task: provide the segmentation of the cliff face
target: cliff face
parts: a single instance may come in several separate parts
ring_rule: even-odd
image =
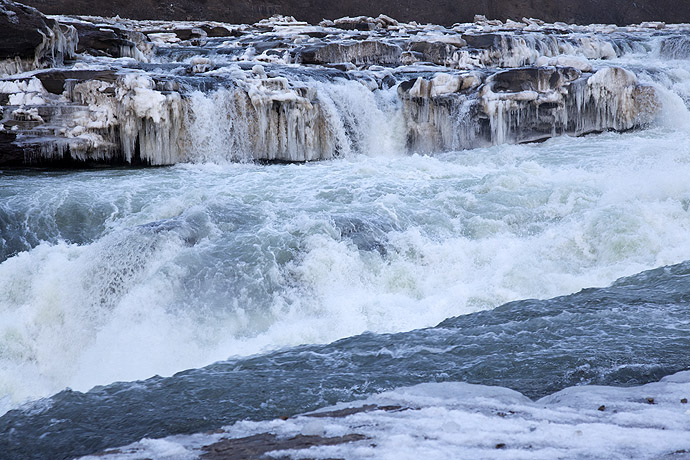
[[[239,0],[139,0],[135,3],[128,0],[109,0],[94,2],[87,0],[28,0],[24,3],[35,7],[47,14],[73,14],[129,17],[135,19],[182,20],[212,20],[235,23],[252,23],[275,14],[287,15],[315,24],[325,18],[330,19],[347,16],[386,14],[399,20],[448,25],[458,22],[471,22],[475,14],[483,14],[489,18],[518,20],[524,17],[534,17],[550,22],[559,21],[582,24],[599,23],[612,23],[623,25],[647,21],[690,22],[690,3],[671,0],[573,0],[566,2],[555,2],[551,0],[477,0],[471,1],[443,0],[381,0],[374,2],[367,0]]]

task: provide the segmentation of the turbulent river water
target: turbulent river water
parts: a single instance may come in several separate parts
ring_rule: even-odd
[[[344,82],[331,84],[330,95],[370,118],[361,121],[362,141],[357,150],[332,160],[302,164],[229,163],[219,152],[226,143],[211,120],[197,120],[197,150],[187,153],[198,161],[161,168],[76,170],[2,170],[0,184],[0,412],[0,447],[12,458],[57,458],[84,454],[150,437],[212,429],[241,419],[265,419],[295,414],[378,392],[428,382],[460,381],[508,387],[535,399],[574,385],[638,386],[690,368],[690,238],[690,113],[690,63],[683,59],[663,59],[651,51],[607,61],[630,69],[662,94],[663,109],[648,129],[577,137],[560,136],[538,144],[503,145],[425,155],[404,152],[394,118],[386,115],[387,94],[360,101]]]

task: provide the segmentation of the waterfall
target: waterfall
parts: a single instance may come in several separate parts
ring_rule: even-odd
[[[655,29],[537,24],[533,22],[490,25],[480,23],[457,25],[452,29],[386,21],[367,31],[337,29],[337,24],[316,26],[278,18],[235,30],[228,24],[223,37],[209,37],[200,25],[187,34],[174,23],[152,29],[152,23],[129,21],[103,29],[110,34],[120,33],[119,58],[102,61],[93,57],[70,68],[41,70],[0,81],[0,96],[6,100],[1,129],[24,164],[54,163],[67,160],[88,163],[166,165],[188,162],[264,161],[303,162],[361,154],[399,153],[432,153],[501,144],[537,141],[563,134],[578,135],[609,130],[623,131],[651,125],[663,109],[657,83],[639,80],[634,69],[624,68],[626,56],[646,55],[682,59],[685,47],[682,28]],[[87,28],[83,21],[65,28]]]

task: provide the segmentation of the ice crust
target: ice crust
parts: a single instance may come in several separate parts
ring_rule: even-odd
[[[338,437],[356,433],[367,437],[361,441],[296,450],[274,450],[268,455],[281,458],[415,459],[422,458],[446,459],[469,458],[553,459],[684,458],[690,451],[690,406],[686,403],[690,390],[690,370],[663,378],[660,382],[627,388],[592,386],[570,387],[535,402],[511,389],[454,382],[421,384],[376,395],[358,403],[341,404],[309,414],[288,419],[258,422],[239,422],[212,435],[175,436],[159,440],[146,439],[99,457],[82,457],[89,460],[97,458],[125,460],[147,457],[157,459],[197,459],[203,453],[202,446],[212,444],[223,438],[240,438],[270,432],[283,439],[298,436]]]

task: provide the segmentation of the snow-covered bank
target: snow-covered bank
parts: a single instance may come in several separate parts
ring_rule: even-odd
[[[535,401],[507,388],[457,383],[428,383],[379,394],[357,403],[342,404],[302,416],[261,422],[239,422],[216,433],[143,440],[125,447],[108,451],[102,456],[86,456],[83,460],[107,459],[124,460],[145,458],[160,459],[203,459],[265,458],[316,459],[338,458],[351,459],[456,459],[460,458],[551,459],[686,458],[690,453],[690,370],[663,378],[660,382],[629,388],[594,386],[571,387]]]

